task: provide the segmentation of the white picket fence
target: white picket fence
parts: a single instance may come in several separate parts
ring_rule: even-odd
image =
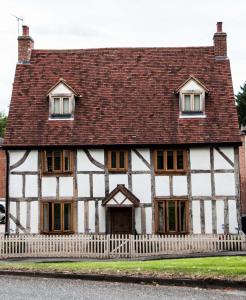
[[[215,253],[221,251],[246,251],[246,236],[242,234],[238,235],[147,235],[79,235],[18,235],[0,236],[0,258],[17,257],[60,257],[99,258],[106,258],[119,257],[132,258],[163,255],[168,254],[179,254],[194,253],[211,252]]]

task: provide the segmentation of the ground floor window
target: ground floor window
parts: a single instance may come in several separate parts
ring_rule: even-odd
[[[157,199],[155,203],[156,205],[155,209],[156,223],[156,232],[158,233],[175,234],[180,233],[184,233],[188,232],[188,200],[174,200],[170,199],[166,200],[161,200]]]
[[[44,202],[41,207],[42,211],[42,219],[41,221],[44,234],[45,233],[68,233],[73,232],[72,220],[73,212],[73,203],[71,202]]]

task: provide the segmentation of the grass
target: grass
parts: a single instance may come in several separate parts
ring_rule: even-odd
[[[246,280],[246,257],[242,256],[236,256],[232,257],[221,257],[199,258],[177,259],[156,260],[148,261],[91,261],[69,262],[0,262],[0,269],[23,270],[36,270],[53,272],[58,271],[62,272],[85,273],[125,274],[134,275],[144,275],[167,276],[210,278],[234,278]]]

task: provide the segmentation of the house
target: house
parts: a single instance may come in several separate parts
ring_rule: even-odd
[[[239,147],[241,143],[235,106],[229,59],[227,55],[227,35],[222,30],[222,23],[218,22],[212,45],[207,47],[127,48],[60,50],[36,50],[27,26],[23,26],[23,35],[18,37],[18,58],[4,146],[9,156],[8,176],[9,180],[7,204],[9,211],[7,219],[7,233],[80,233],[183,234],[187,233],[202,234],[238,233],[241,227],[240,212],[239,167]]]
[[[0,139],[0,233],[4,233],[5,231],[5,193],[6,175],[6,159],[5,152],[6,151],[2,150],[3,139],[1,137]]]
[[[242,146],[239,149],[240,172],[240,189],[241,205],[242,225],[242,229],[245,234],[246,232],[246,147],[246,128],[242,128],[241,133]]]

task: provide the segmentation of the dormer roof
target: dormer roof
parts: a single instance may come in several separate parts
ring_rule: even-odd
[[[51,86],[47,93],[47,96],[49,96],[52,92],[53,91],[60,85],[64,85],[74,96],[78,96],[78,94],[63,78],[60,78],[55,84]]]
[[[208,88],[200,81],[193,75],[190,75],[178,88],[176,91],[176,93],[179,93],[188,83],[193,81],[194,82],[199,86],[207,93],[209,92]]]

